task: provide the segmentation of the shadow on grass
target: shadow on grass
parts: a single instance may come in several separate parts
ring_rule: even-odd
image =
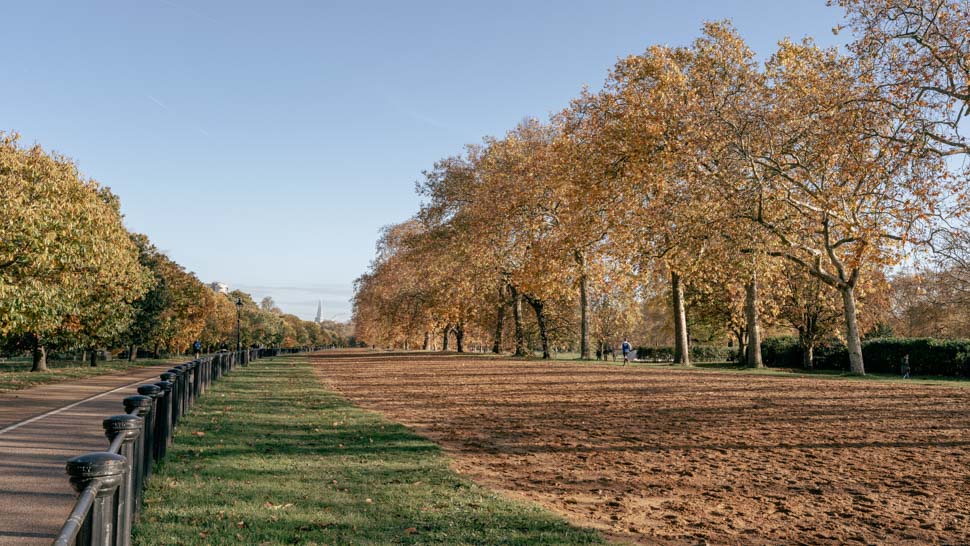
[[[603,542],[594,531],[576,528],[532,504],[512,502],[466,480],[452,472],[438,447],[398,425],[359,409],[319,387],[307,361],[293,358],[261,361],[236,371],[226,380],[216,385],[181,423],[174,448],[150,483],[144,514],[135,531],[135,544],[586,544]]]

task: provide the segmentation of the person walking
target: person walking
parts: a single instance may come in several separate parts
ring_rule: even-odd
[[[625,338],[622,343],[621,348],[623,356],[623,365],[625,366],[629,361],[629,355],[632,350],[631,345]]]
[[[194,357],[195,359],[199,359],[201,353],[202,347],[202,343],[198,340],[197,340],[193,343],[193,347]]]
[[[901,370],[902,378],[906,379],[910,378],[911,373],[911,369],[909,361],[909,355],[908,353],[903,356],[901,366]]]

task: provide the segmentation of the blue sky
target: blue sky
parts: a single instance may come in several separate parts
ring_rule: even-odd
[[[762,58],[770,54],[779,38],[812,35],[824,46],[836,42],[831,32],[842,14],[821,0],[576,1],[404,2],[93,0],[84,2],[0,0],[5,55],[0,88],[0,129],[21,132],[25,143],[37,143],[76,159],[82,171],[119,193],[129,229],[148,234],[157,246],[205,281],[219,280],[259,296],[271,295],[284,310],[311,319],[322,298],[325,318],[348,319],[353,280],[368,267],[380,226],[406,219],[419,207],[413,184],[433,162],[486,135],[500,135],[526,116],[543,117],[564,107],[585,84],[598,89],[615,60],[657,43],[683,45],[696,38],[702,21],[729,18]]]

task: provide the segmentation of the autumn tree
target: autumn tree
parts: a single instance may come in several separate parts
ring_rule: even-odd
[[[907,252],[922,245],[940,246],[942,228],[966,211],[968,170],[946,158],[967,152],[959,124],[966,111],[966,3],[950,0],[840,0],[857,35],[849,56],[805,42],[783,41],[774,55],[762,65],[729,23],[706,23],[702,36],[688,47],[654,46],[617,62],[600,92],[583,94],[547,122],[527,120],[505,134],[435,164],[417,188],[425,201],[415,218],[388,231],[371,270],[358,280],[354,303],[358,334],[408,346],[436,331],[447,347],[453,333],[461,348],[467,326],[492,333],[492,350],[501,351],[507,315],[512,314],[515,354],[525,356],[532,327],[522,309],[530,306],[544,358],[577,331],[581,357],[589,358],[591,334],[604,341],[606,328],[624,328],[631,309],[641,308],[641,331],[673,336],[676,363],[689,364],[690,329],[708,341],[729,330],[750,366],[760,367],[761,324],[778,318],[797,330],[809,364],[815,344],[842,323],[852,371],[862,374],[861,331],[879,309],[879,281]],[[668,317],[657,321],[658,295],[666,290]],[[626,277],[638,281],[635,291],[618,288]],[[833,294],[838,294],[840,318],[833,317]]]
[[[120,200],[106,188],[99,188],[97,192],[99,198],[109,207],[117,221],[108,227],[100,226],[98,236],[104,252],[103,267],[99,275],[87,277],[87,293],[76,311],[65,318],[66,335],[82,346],[88,347],[91,366],[97,366],[97,350],[119,343],[137,315],[136,302],[142,298],[154,283],[150,270],[142,265],[137,247],[121,223]]]
[[[856,71],[853,62],[832,50],[820,49],[808,41],[800,44],[784,42],[766,66],[771,85],[766,125],[772,128],[772,151],[753,158],[757,164],[772,174],[770,187],[750,220],[763,228],[772,242],[771,254],[785,259],[840,291],[842,300],[851,368],[854,373],[864,374],[858,321],[856,289],[862,273],[867,269],[897,263],[904,244],[926,241],[935,218],[950,208],[947,202],[957,189],[949,182],[943,160],[926,149],[901,145],[876,135],[898,124],[899,111],[873,99],[880,89]]]
[[[593,300],[592,285],[605,282],[607,269],[612,272],[614,281],[626,277],[610,254],[610,234],[623,213],[622,192],[617,190],[621,172],[618,164],[623,162],[622,141],[608,136],[608,131],[616,129],[616,120],[604,104],[604,96],[584,91],[571,105],[552,120],[558,127],[549,167],[552,171],[552,194],[556,196],[558,206],[551,211],[549,226],[554,229],[551,244],[552,252],[573,257],[573,263],[566,262],[565,266],[575,268],[574,275],[579,293],[580,319],[580,356],[589,360]],[[601,350],[606,333],[602,328],[608,324],[618,327],[626,322],[619,319],[628,315],[624,312],[612,314],[622,306],[615,307],[600,299],[597,305],[600,312],[609,311],[610,321],[600,317],[598,326]]]
[[[88,343],[116,337],[131,319],[130,305],[148,289],[150,279],[138,262],[138,253],[122,223],[121,216],[109,193],[92,181],[81,179],[73,162],[59,155],[47,153],[38,146],[21,148],[15,135],[0,134],[0,188],[4,197],[0,202],[0,335],[27,338],[32,349],[35,372],[46,370],[46,347],[48,343],[74,335],[83,336]]]
[[[210,312],[206,314],[203,328],[199,335],[199,339],[205,348],[206,352],[210,352],[214,348],[235,346],[236,315],[237,311],[235,304],[227,295],[210,291],[205,298],[211,300]]]
[[[831,287],[816,276],[804,271],[796,271],[788,275],[783,282],[784,292],[781,302],[780,317],[797,331],[799,344],[802,351],[802,366],[806,369],[812,369],[814,365],[814,350],[825,339],[833,335],[844,320],[842,306],[838,300],[838,293]]]
[[[157,327],[151,337],[157,355],[161,346],[172,352],[181,352],[189,348],[193,342],[199,338],[205,324],[205,317],[211,310],[212,301],[208,296],[209,289],[198,280],[196,276],[166,256],[160,255],[157,264],[156,274],[164,285],[167,292],[166,304],[160,315]]]
[[[892,142],[923,147],[942,155],[970,154],[970,143],[961,131],[966,129],[965,119],[970,113],[970,24],[970,3],[966,0],[828,0],[846,10],[847,24],[857,39],[848,46],[862,66],[866,76],[880,91],[878,95],[868,99],[878,101],[901,113],[898,124],[890,126],[876,125],[871,128],[875,134]]]
[[[670,308],[672,312],[674,336],[674,359],[677,364],[690,365],[685,297],[686,281],[706,257],[703,248],[696,247],[698,229],[713,220],[708,217],[709,209],[702,204],[704,196],[692,182],[692,172],[685,160],[694,148],[680,137],[687,131],[691,120],[682,107],[691,99],[689,87],[685,85],[684,72],[690,60],[689,49],[654,46],[641,55],[631,56],[618,62],[608,79],[600,102],[615,122],[607,125],[603,137],[616,140],[621,153],[613,158],[614,169],[618,172],[616,190],[623,205],[612,210],[619,217],[611,223],[618,227],[610,234],[615,255],[624,256],[645,281],[654,277],[655,272],[663,270],[669,279]]]

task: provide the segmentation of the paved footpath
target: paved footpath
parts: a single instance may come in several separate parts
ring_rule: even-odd
[[[124,412],[121,401],[126,397],[135,394],[137,385],[159,381],[159,374],[170,368],[170,364],[128,370],[124,372],[0,394],[0,545],[49,545],[73,508],[75,496],[65,473],[65,460],[77,455],[106,449],[107,443],[101,423],[103,418]]]

